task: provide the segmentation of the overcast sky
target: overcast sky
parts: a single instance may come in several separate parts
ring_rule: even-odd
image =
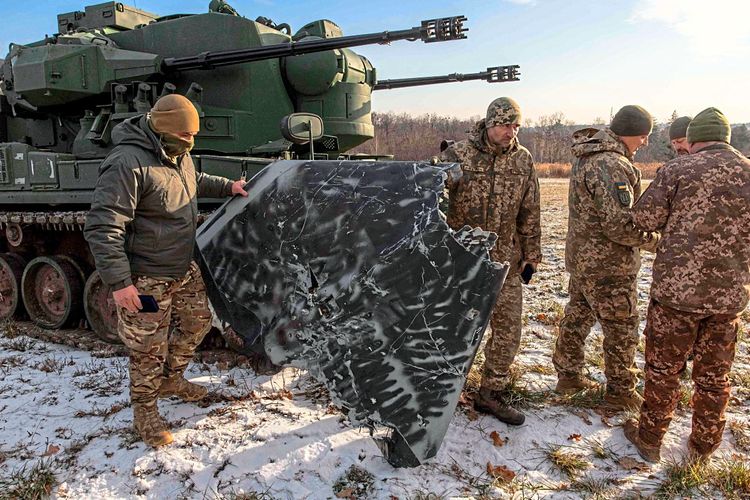
[[[693,115],[708,106],[720,107],[733,123],[750,122],[750,27],[750,0],[545,0],[393,1],[229,0],[241,15],[253,19],[260,15],[291,24],[294,31],[313,19],[328,18],[339,24],[347,35],[415,26],[423,19],[461,14],[468,16],[468,39],[437,44],[401,41],[388,46],[365,46],[355,50],[372,61],[381,79],[485,70],[488,66],[520,64],[522,76],[520,82],[497,84],[478,82],[376,92],[373,99],[374,110],[448,115],[462,117],[483,114],[489,101],[501,95],[513,96],[522,106],[526,116],[532,119],[559,111],[577,123],[586,123],[598,118],[608,120],[611,112],[626,104],[641,104],[663,122],[675,111]],[[56,31],[56,14],[83,8],[98,1],[62,0],[38,2],[2,2],[0,10],[3,20],[0,43],[6,49],[9,42],[28,43]],[[206,12],[209,0],[141,0],[124,2],[161,15]]]

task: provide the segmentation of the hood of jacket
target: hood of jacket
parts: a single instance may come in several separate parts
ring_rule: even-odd
[[[132,117],[115,126],[112,132],[112,140],[115,146],[121,146],[128,145],[138,147],[153,153],[162,161],[174,166],[174,162],[165,154],[159,138],[151,129],[148,123],[147,114]]]
[[[572,152],[574,156],[579,158],[585,156],[596,153],[605,152],[611,152],[619,154],[632,160],[632,156],[627,147],[609,128],[599,130],[588,128],[577,131],[573,135],[574,144],[572,147]]]

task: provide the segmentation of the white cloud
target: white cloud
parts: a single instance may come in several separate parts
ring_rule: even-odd
[[[750,43],[750,31],[747,26],[750,15],[750,2],[746,0],[715,0],[708,2],[704,0],[637,0],[631,20],[635,22],[644,21],[663,23],[676,32],[684,36],[695,51],[704,54],[746,51]]]

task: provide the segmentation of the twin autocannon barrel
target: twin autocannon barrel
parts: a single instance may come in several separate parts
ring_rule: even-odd
[[[312,40],[291,41],[286,43],[242,49],[222,51],[206,52],[193,56],[163,59],[162,66],[163,71],[207,69],[223,66],[330,50],[375,44],[385,44],[399,40],[421,40],[428,43],[466,38],[465,32],[469,30],[463,26],[464,16],[451,17],[422,21],[421,26],[410,29]]]
[[[213,68],[244,63],[373,44],[388,44],[394,41],[403,40],[413,41],[420,40],[427,43],[464,39],[468,30],[464,25],[467,17],[461,16],[449,17],[422,21],[420,26],[409,29],[321,39],[291,41],[287,43],[233,50],[205,52],[193,56],[170,58],[165,58],[162,62],[162,72],[169,72]],[[518,80],[519,73],[517,65],[488,68],[485,72],[465,74],[456,73],[438,76],[398,79],[380,81],[374,86],[374,90],[381,90],[442,83],[475,80],[485,80],[489,82],[505,82]]]
[[[508,66],[502,66],[492,67],[482,72],[464,74],[458,73],[454,73],[446,75],[397,79],[382,80],[377,82],[372,90],[383,90],[394,89],[418,86],[475,80],[485,80],[491,83],[514,81],[518,81],[520,74],[518,65],[512,65]]]

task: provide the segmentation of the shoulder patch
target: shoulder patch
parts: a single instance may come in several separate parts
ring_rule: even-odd
[[[615,187],[619,201],[623,206],[628,207],[632,206],[632,195],[628,183],[624,182],[616,182]]]

